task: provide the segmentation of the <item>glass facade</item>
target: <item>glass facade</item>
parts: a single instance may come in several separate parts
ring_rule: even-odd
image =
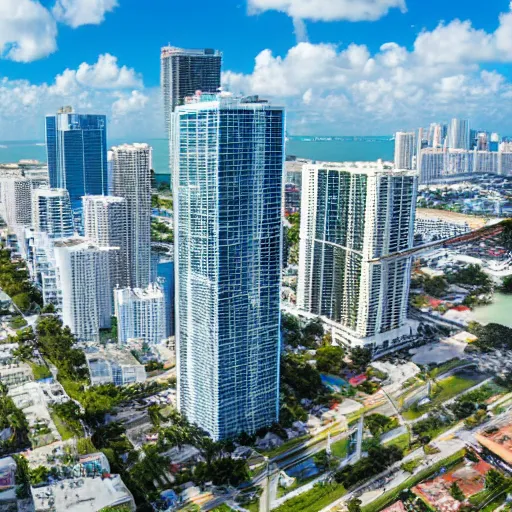
[[[282,243],[282,184],[284,153],[284,110],[261,102],[245,102],[231,98],[222,98],[217,101],[191,104],[178,108],[175,115],[174,158],[176,199],[175,204],[175,243],[179,406],[188,419],[209,432],[214,439],[222,439],[270,425],[278,419],[279,391],[280,289]]]
[[[106,195],[108,190],[107,140],[106,123],[106,116],[81,114],[65,111],[46,118],[46,139],[50,188],[65,188],[69,193],[72,207],[75,217],[80,219],[82,205],[81,198],[85,195]]]
[[[342,164],[319,164],[304,167],[298,293],[298,306],[304,310],[327,318],[347,328],[361,338],[367,337],[400,328],[406,320],[411,264],[411,257],[387,258],[391,255],[398,255],[413,246],[417,177],[413,172],[378,169],[351,168]]]

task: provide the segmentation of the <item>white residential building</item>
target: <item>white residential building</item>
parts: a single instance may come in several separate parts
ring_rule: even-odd
[[[380,163],[311,163],[304,166],[303,177],[298,288],[298,308],[321,317],[332,331],[334,340],[350,345],[365,345],[373,349],[387,349],[394,340],[411,333],[406,324],[412,258],[399,254],[413,247],[417,186],[416,172],[386,168]]]
[[[451,122],[449,127],[448,134],[448,149],[459,149],[466,150],[470,149],[470,134],[469,121],[454,118]]]
[[[51,238],[68,238],[73,236],[74,232],[73,218],[69,194],[66,189],[35,189],[32,195],[32,226],[35,231],[48,233]]]
[[[144,289],[116,289],[114,293],[115,305],[115,313],[117,318],[118,340],[120,343],[125,344],[132,339],[141,339],[150,344],[155,344],[165,339],[167,318],[164,292],[160,286],[153,284]]]
[[[126,288],[130,283],[130,269],[128,259],[129,244],[127,200],[125,198],[109,196],[83,196],[83,210],[84,236],[95,243],[100,247],[119,247],[119,255],[116,265],[116,272],[112,271],[112,283],[114,287]]]
[[[147,144],[135,144],[112,147],[112,190],[114,196],[121,197],[126,200],[127,216],[129,284],[130,288],[145,288],[150,284],[151,265],[151,147]]]
[[[102,248],[83,238],[77,238],[54,242],[55,261],[58,274],[58,285],[62,292],[62,320],[80,340],[89,341],[99,341],[99,329],[110,328],[112,311],[112,287],[110,279],[110,269],[112,265],[112,258],[117,256],[118,248]]]
[[[138,362],[137,360],[128,349],[118,349],[106,347],[92,352],[86,352],[86,357],[91,379],[91,385],[98,385],[112,383],[118,386],[126,385],[136,383],[142,383],[146,381],[146,373],[144,365]]]
[[[15,229],[21,226],[30,226],[32,221],[31,211],[32,207],[31,201],[33,182],[25,177],[9,177],[0,179],[0,187],[1,213],[6,223],[11,229]]]
[[[394,160],[395,164],[395,168],[400,169],[410,170],[414,168],[414,162],[416,150],[415,133],[413,132],[397,132],[395,135],[395,155]]]

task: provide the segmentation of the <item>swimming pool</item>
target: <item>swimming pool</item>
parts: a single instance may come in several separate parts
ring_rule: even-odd
[[[340,377],[328,374],[320,374],[321,376],[322,383],[330,389],[334,391],[341,391],[341,388],[349,387],[349,383]]]

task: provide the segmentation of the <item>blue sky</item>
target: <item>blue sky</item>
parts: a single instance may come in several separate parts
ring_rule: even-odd
[[[485,3],[473,0],[237,0],[185,2],[170,0],[0,0],[0,140],[41,138],[43,131],[42,117],[62,104],[72,104],[81,111],[91,110],[105,112],[111,120],[111,132],[115,137],[163,136],[159,82],[159,50],[165,43],[185,47],[211,47],[223,50],[224,85],[234,92],[259,93],[288,106],[290,134],[385,134],[459,116],[469,118],[474,126],[512,134],[511,112],[512,15],[509,0],[494,0]]]

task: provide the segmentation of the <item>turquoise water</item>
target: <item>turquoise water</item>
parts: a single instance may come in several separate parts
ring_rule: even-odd
[[[345,387],[349,387],[349,383],[340,377],[328,374],[321,374],[321,380],[324,385],[332,390],[337,392],[341,391],[341,388]]]
[[[475,308],[472,315],[474,320],[482,324],[495,323],[501,324],[512,329],[512,317],[511,313],[512,309],[512,295],[496,293],[493,298],[493,302],[492,304]]]
[[[308,141],[292,139],[287,142],[286,151],[288,155],[294,155],[301,158],[330,161],[343,161],[376,160],[380,158],[390,161],[393,157],[394,142],[384,138],[379,139],[367,138],[361,138],[354,140],[348,138],[343,140],[329,141]],[[22,159],[33,159],[46,162],[46,150],[42,141],[0,142],[0,163],[16,162]],[[169,153],[167,139],[150,139],[138,140],[130,142],[145,142],[153,146],[153,168],[157,174],[168,174]],[[120,144],[128,141],[114,140],[109,141],[109,146]]]

